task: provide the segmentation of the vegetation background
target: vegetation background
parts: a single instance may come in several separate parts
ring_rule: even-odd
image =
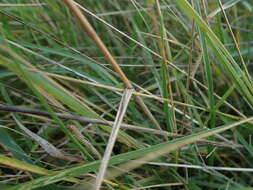
[[[14,190],[99,189],[197,189],[251,189],[253,182],[252,110],[253,102],[252,62],[252,38],[253,32],[252,1],[242,0],[82,0],[0,0],[0,134],[0,189]],[[96,32],[91,34],[87,33],[90,28],[80,23],[80,18],[68,3],[73,3],[83,14]],[[111,65],[113,60],[105,56],[107,48],[113,57],[115,66]],[[101,159],[106,171],[105,176],[100,167]],[[125,90],[130,85],[135,91]],[[114,69],[119,65],[123,72]],[[101,40],[105,48],[101,48]],[[117,137],[115,144],[112,139]],[[120,125],[120,132],[116,132]],[[102,187],[98,184],[103,182]]]

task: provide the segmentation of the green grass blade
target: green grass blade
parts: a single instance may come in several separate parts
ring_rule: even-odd
[[[130,152],[111,157],[110,161],[109,166],[111,166],[126,162],[130,160],[144,157],[145,161],[154,159],[166,153],[168,153],[191,143],[199,141],[200,139],[208,137],[212,135],[217,134],[245,123],[249,122],[253,120],[252,117],[234,123],[218,127],[217,128],[204,130],[195,134],[176,139],[168,142],[166,142],[145,148]],[[6,190],[17,190],[32,189],[43,186],[58,182],[67,178],[68,177],[73,177],[90,172],[95,171],[99,168],[100,161],[96,161],[87,164],[60,171],[56,174],[53,174],[33,180],[29,182],[12,187]],[[128,169],[132,169],[142,164],[138,164]]]

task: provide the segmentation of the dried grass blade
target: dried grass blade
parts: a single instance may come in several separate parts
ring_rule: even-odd
[[[124,116],[129,102],[134,91],[133,89],[126,89],[123,94],[119,107],[112,130],[111,135],[110,133],[109,141],[106,148],[104,156],[101,162],[99,171],[94,187],[95,190],[99,190],[103,181],[104,176],[106,172],[106,171],[109,161],[117,136],[118,133]]]
[[[22,130],[31,138],[41,146],[47,153],[53,157],[59,158],[67,160],[71,160],[72,161],[76,159],[72,158],[66,156],[58,149],[52,144],[47,141],[39,136],[28,129],[13,115],[13,117],[17,124],[20,128]]]

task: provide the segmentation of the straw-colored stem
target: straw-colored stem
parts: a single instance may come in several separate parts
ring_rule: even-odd
[[[116,141],[117,136],[120,129],[120,126],[123,120],[123,118],[127,109],[127,107],[129,103],[134,90],[132,89],[126,89],[123,94],[118,110],[117,115],[113,124],[112,129],[106,148],[103,158],[101,162],[99,170],[94,187],[94,190],[100,190],[109,162],[114,145]]]
[[[113,67],[115,71],[119,74],[119,76],[122,80],[123,81],[125,86],[130,89],[134,87],[132,85],[117,63],[104,44],[91,25],[86,18],[82,13],[80,9],[78,8],[73,0],[65,0],[65,2],[74,15],[76,16],[84,30],[86,31],[89,36],[97,45],[108,61]]]
[[[102,41],[98,35],[84,15],[82,13],[78,6],[76,4],[74,0],[64,0],[65,3],[69,8],[75,16],[76,16],[84,30],[86,31],[89,36],[97,45],[104,55],[105,57],[108,61],[113,67],[115,71],[116,71],[123,82],[126,88],[130,89],[134,88],[133,87],[131,83],[123,72],[118,64]],[[135,100],[139,105],[144,112],[150,119],[158,129],[162,129],[161,128],[159,124],[154,117],[141,98],[137,96],[135,96]]]

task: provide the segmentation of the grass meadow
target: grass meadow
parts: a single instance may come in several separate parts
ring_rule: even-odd
[[[7,190],[145,190],[214,190],[253,190],[253,147],[252,143],[253,121],[253,83],[252,79],[253,43],[253,1],[247,0],[74,0],[0,0],[0,190]]]

